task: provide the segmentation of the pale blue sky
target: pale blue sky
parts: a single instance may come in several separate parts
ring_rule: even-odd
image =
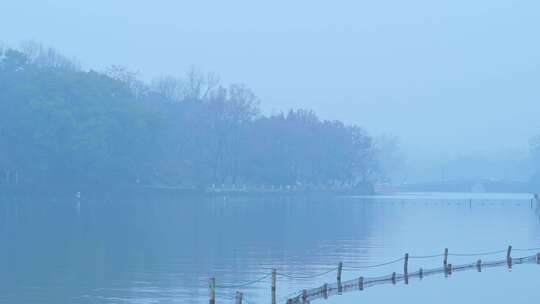
[[[427,1],[386,0],[368,1],[168,1],[106,0],[83,1],[66,0],[48,1],[4,1],[0,7],[0,40],[15,46],[25,39],[39,40],[79,59],[87,67],[102,69],[111,64],[122,64],[142,72],[147,79],[164,74],[180,75],[191,65],[220,74],[224,82],[244,82],[255,90],[267,112],[295,107],[314,108],[323,118],[340,119],[360,124],[374,134],[387,133],[398,135],[409,153],[413,151],[424,157],[434,158],[465,154],[507,154],[526,150],[529,137],[540,132],[540,43],[538,37],[540,26],[540,1]]]

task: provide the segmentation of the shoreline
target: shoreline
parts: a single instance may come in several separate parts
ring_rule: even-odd
[[[158,197],[162,196],[169,197],[203,196],[204,197],[227,196],[233,196],[237,197],[262,195],[267,196],[301,196],[324,195],[373,195],[375,193],[371,187],[355,188],[325,188],[275,187],[248,187],[214,188],[210,187],[204,188],[169,186],[143,186],[109,185],[75,185],[71,184],[61,185],[43,185],[19,184],[17,185],[0,185],[0,198],[10,197],[15,198],[32,197],[69,198],[80,199],[89,198],[120,197],[130,198],[137,197]]]

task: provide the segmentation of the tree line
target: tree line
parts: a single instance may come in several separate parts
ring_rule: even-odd
[[[214,187],[223,185],[276,186],[332,186],[365,187],[389,173],[380,156],[386,153],[364,129],[338,121],[322,120],[312,110],[300,109],[269,115],[262,115],[255,93],[243,84],[222,85],[216,75],[203,73],[191,68],[184,78],[162,77],[149,83],[142,82],[137,74],[118,66],[113,66],[104,72],[80,69],[79,65],[54,50],[35,43],[28,43],[19,49],[7,48],[0,51],[0,183],[53,184],[117,184],[164,185],[194,187]]]
[[[531,159],[532,170],[532,175],[530,179],[530,183],[532,188],[534,192],[538,191],[538,187],[540,187],[540,135],[536,135],[530,139],[529,144]]]

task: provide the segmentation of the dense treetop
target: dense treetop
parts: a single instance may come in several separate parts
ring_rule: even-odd
[[[379,150],[370,136],[360,127],[336,121],[321,120],[312,111],[301,109],[268,116],[260,114],[258,99],[250,89],[240,84],[222,86],[214,75],[205,75],[191,69],[183,80],[165,76],[147,84],[139,80],[136,74],[115,65],[103,73],[82,70],[73,62],[51,49],[30,43],[19,49],[0,50],[0,174],[0,183],[10,182],[49,184],[121,184],[170,185],[192,187],[208,187],[222,184],[327,186],[331,185],[364,186],[381,177],[385,170],[378,160]]]

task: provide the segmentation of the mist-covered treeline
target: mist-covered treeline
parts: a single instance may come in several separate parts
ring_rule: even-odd
[[[531,138],[529,143],[531,156],[531,162],[533,167],[532,171],[533,173],[531,179],[531,184],[534,188],[535,186],[535,192],[538,187],[540,187],[540,134]]]
[[[105,72],[86,71],[57,52],[34,43],[28,43],[19,49],[0,50],[0,183],[38,183],[127,184],[201,186],[228,184],[271,185],[333,185],[366,186],[384,173],[377,160],[379,154],[370,136],[360,127],[336,121],[321,120],[312,111],[300,109],[268,116],[260,113],[258,99],[250,89],[240,83],[224,87],[216,77],[190,70],[184,78],[161,77],[149,84],[140,81],[136,74],[115,65]]]

